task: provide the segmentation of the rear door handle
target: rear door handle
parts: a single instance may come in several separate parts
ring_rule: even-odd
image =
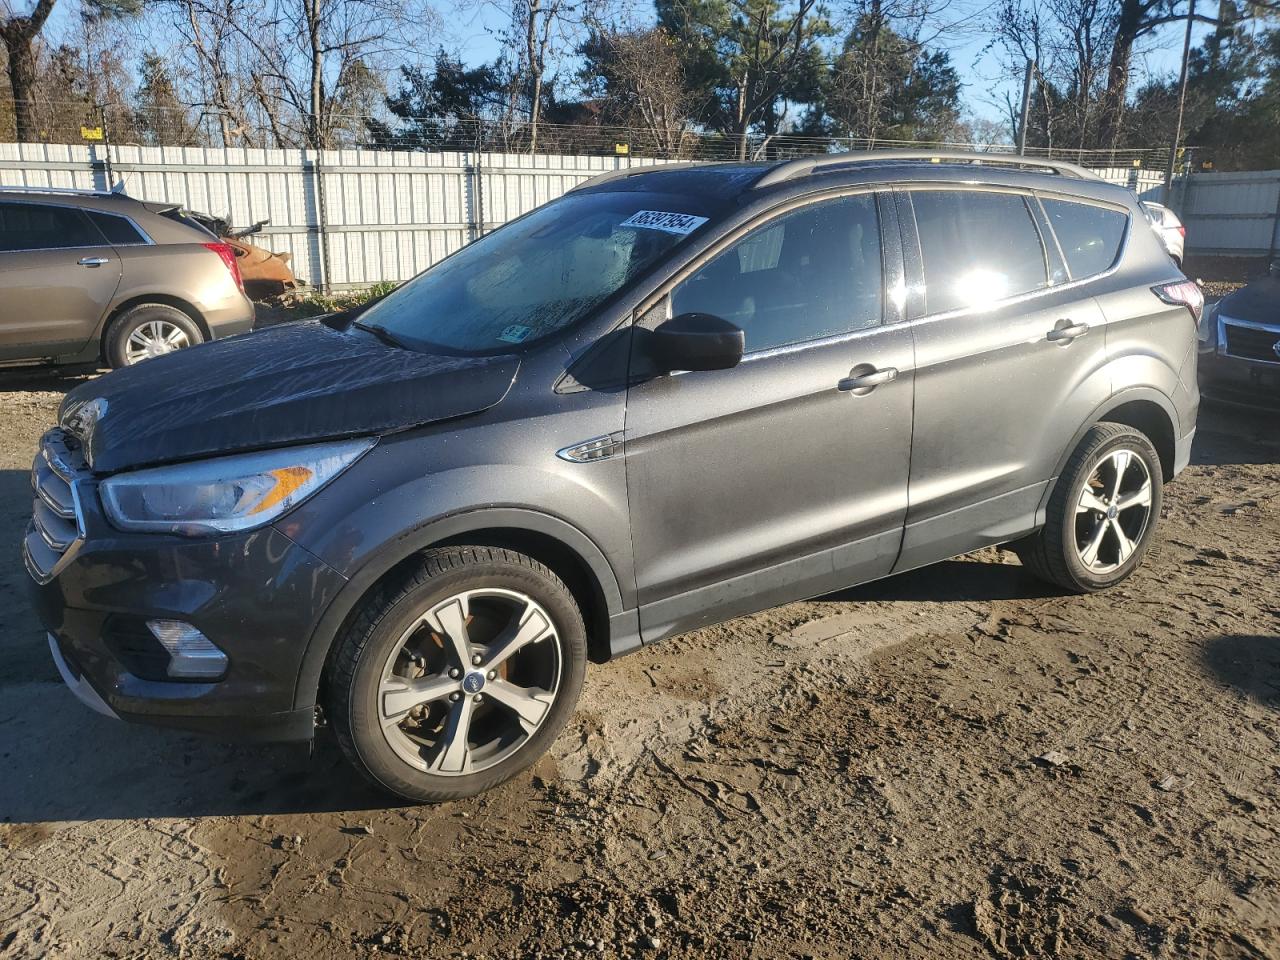
[[[108,263],[110,259],[103,257],[94,257],[90,256],[79,259],[78,264],[87,267],[97,267]]]
[[[877,370],[866,363],[851,369],[851,375],[838,381],[837,388],[842,391],[851,392],[857,395],[864,395],[878,386],[895,380],[900,372],[897,368],[889,367]]]
[[[1087,323],[1071,323],[1067,321],[1060,321],[1063,325],[1057,326],[1047,334],[1047,340],[1051,342],[1060,342],[1067,343],[1088,333],[1090,328]]]

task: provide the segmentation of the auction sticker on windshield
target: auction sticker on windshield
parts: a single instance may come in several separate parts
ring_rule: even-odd
[[[706,222],[708,218],[681,213],[647,210],[640,210],[619,225],[623,227],[635,227],[658,230],[678,235],[687,235]]]

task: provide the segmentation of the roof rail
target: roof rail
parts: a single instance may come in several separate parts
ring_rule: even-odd
[[[1004,166],[1044,170],[1081,179],[1098,179],[1097,175],[1082,167],[1061,161],[1010,154],[904,150],[869,150],[809,157],[783,162],[767,170],[752,186],[757,189],[770,186],[820,171],[827,167],[907,161],[956,164],[961,163],[983,166]]]
[[[26,193],[87,196],[109,196],[112,192],[88,188],[78,188],[43,186],[0,185],[0,193]]]
[[[607,171],[592,177],[572,187],[568,192],[572,192],[600,185],[606,182],[659,171],[687,169],[692,167],[705,165],[705,161],[684,161],[628,167]]]

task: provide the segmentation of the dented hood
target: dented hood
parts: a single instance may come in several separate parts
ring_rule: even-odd
[[[66,396],[59,414],[60,424],[81,439],[91,468],[99,473],[288,444],[390,432],[485,410],[500,401],[514,381],[520,360],[511,356],[462,357],[430,354],[391,346],[359,328],[336,329],[320,321],[288,324],[184,350],[117,371],[76,388]]]

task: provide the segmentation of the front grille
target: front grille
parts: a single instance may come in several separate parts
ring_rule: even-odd
[[[77,441],[60,429],[56,428],[46,433],[32,467],[31,480],[34,494],[33,511],[23,544],[24,561],[31,576],[42,584],[49,581],[83,538],[82,521],[79,512],[76,484],[89,473]]]
[[[1244,326],[1224,321],[1222,325],[1224,336],[1224,352],[1230,356],[1265,363],[1280,364],[1280,355],[1277,351],[1277,345],[1280,345],[1280,327],[1271,330]]]

